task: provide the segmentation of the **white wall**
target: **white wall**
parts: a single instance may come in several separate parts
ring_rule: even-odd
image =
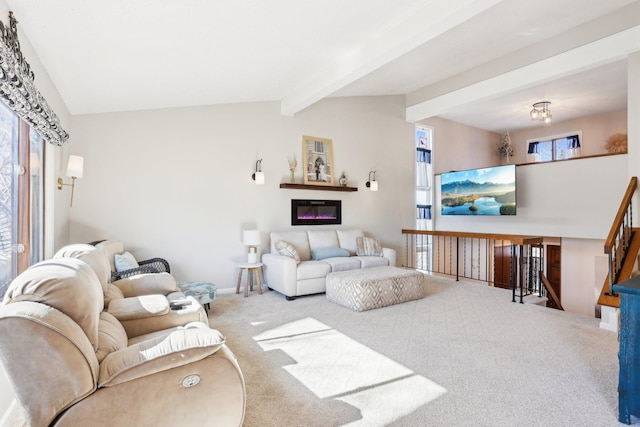
[[[595,304],[604,279],[602,272],[603,244],[629,181],[629,176],[638,175],[640,170],[632,170],[630,155],[618,155],[538,164],[528,164],[517,167],[517,215],[513,217],[465,217],[440,215],[440,176],[436,175],[434,182],[435,197],[434,212],[434,224],[436,230],[520,234],[562,239],[562,302],[565,310],[593,317]],[[438,118],[420,121],[434,128],[434,170],[438,173],[451,170],[459,170],[498,165],[500,160],[495,152],[495,144],[500,135]],[[514,163],[526,163],[526,139],[578,130],[582,132],[583,155],[603,154],[606,138],[613,133],[626,132],[627,116],[625,110],[566,122],[558,122],[548,127],[540,127],[510,133],[515,149]],[[636,147],[630,143],[630,151]]]
[[[448,230],[522,234],[555,237],[602,239],[606,237],[629,180],[628,155],[618,155],[592,158],[583,158],[566,161],[523,165],[516,168],[517,180],[517,215],[513,217],[461,217],[440,215],[440,175],[435,176],[434,224],[437,230]],[[498,134],[437,118],[420,121],[434,128],[434,173],[499,165],[499,160],[494,145],[499,138]],[[513,163],[526,162],[525,139],[572,131],[582,131],[584,156],[605,153],[604,144],[609,135],[619,132],[626,133],[626,111],[620,111],[566,122],[560,122],[548,127],[539,127],[512,133],[512,140],[515,146]]]
[[[472,217],[440,215],[440,175],[436,176],[435,184],[436,192],[435,219],[436,229],[486,233],[516,234],[548,237],[560,237],[562,242],[561,300],[565,311],[594,317],[596,302],[606,274],[606,258],[604,252],[604,242],[628,184],[627,167],[627,154],[518,166],[516,170],[517,192],[517,215],[512,217]]]
[[[597,300],[608,272],[607,264],[608,259],[604,252],[604,240],[563,238],[561,249],[562,270],[561,277],[562,307],[567,311],[593,317],[595,316]]]
[[[71,213],[71,242],[86,242],[108,237],[120,239],[139,258],[161,256],[169,260],[177,280],[203,280],[213,282],[220,288],[235,288],[236,271],[234,263],[245,259],[246,250],[241,243],[242,229],[256,227],[263,232],[263,249],[268,245],[268,231],[290,228],[290,199],[342,199],[343,228],[358,227],[381,239],[384,245],[401,249],[401,228],[413,226],[414,199],[413,190],[414,157],[413,126],[404,121],[404,97],[369,97],[365,98],[331,98],[316,104],[292,118],[281,116],[279,103],[271,102],[77,116],[73,117],[72,131],[78,144],[76,153],[85,157],[84,178],[77,182],[74,203]],[[332,139],[337,177],[345,170],[349,185],[359,187],[357,192],[340,192],[280,189],[278,184],[289,181],[288,158],[294,155],[301,161],[303,134]],[[256,160],[261,159],[266,178],[265,186],[257,186],[251,179]],[[364,187],[370,170],[376,170],[381,189],[374,194]],[[300,182],[302,174],[299,166],[297,177]]]
[[[432,157],[434,174],[445,172],[493,166],[497,165],[500,160],[496,152],[496,144],[500,139],[500,134],[480,129],[437,117],[433,117],[418,122],[434,128]]]
[[[640,122],[638,118],[640,114],[640,52],[635,52],[629,56],[628,65],[628,137],[629,141],[628,170],[629,177],[640,175]],[[640,206],[640,191],[636,191],[633,201],[634,206]]]
[[[440,214],[440,176],[435,177],[435,225],[438,230],[451,230],[472,232],[518,234],[525,235],[595,239],[605,239],[607,235],[628,184],[626,167],[627,155],[612,156],[578,159],[568,161],[531,164],[516,167],[517,215],[508,217],[480,216],[444,216]]]
[[[616,133],[627,133],[627,109],[619,111],[584,117],[574,120],[556,123],[549,126],[539,126],[519,131],[510,132],[511,139],[514,146],[515,153],[512,159],[513,163],[525,163],[530,161],[527,157],[527,153],[528,147],[527,140],[535,139],[578,131],[582,131],[581,148],[581,155],[586,156],[604,154],[608,153],[605,147],[608,137]]]

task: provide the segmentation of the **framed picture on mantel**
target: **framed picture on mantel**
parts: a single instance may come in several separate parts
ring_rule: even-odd
[[[333,160],[332,141],[329,139],[303,135],[302,140],[303,150],[304,184],[330,186],[334,186],[333,170],[334,168]]]

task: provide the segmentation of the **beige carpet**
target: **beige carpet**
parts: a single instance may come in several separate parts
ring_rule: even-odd
[[[227,335],[227,344],[237,356],[245,377],[247,389],[247,407],[245,423],[247,427],[294,426],[617,426],[617,334],[598,328],[598,320],[570,314],[531,304],[512,303],[510,292],[485,286],[432,277],[426,285],[427,296],[421,300],[359,313],[328,302],[323,294],[303,297],[290,302],[277,292],[251,293],[248,298],[233,294],[220,294],[211,305],[210,324]]]

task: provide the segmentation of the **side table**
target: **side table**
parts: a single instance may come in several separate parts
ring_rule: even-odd
[[[204,308],[208,317],[210,306],[210,302],[216,298],[217,292],[216,286],[211,283],[205,282],[183,282],[178,284],[179,289],[187,296],[193,296]]]
[[[243,271],[247,270],[244,289],[244,297],[248,297],[249,286],[253,292],[253,286],[255,282],[258,289],[258,293],[262,295],[262,285],[260,275],[263,263],[240,263],[236,265],[239,269],[239,272],[237,281],[236,294],[240,294],[240,289],[242,278]]]

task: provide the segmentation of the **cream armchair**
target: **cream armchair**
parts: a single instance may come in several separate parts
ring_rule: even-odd
[[[204,324],[197,322],[180,327],[131,338],[116,318],[103,310],[103,293],[98,279],[92,268],[83,261],[72,258],[59,258],[38,263],[17,277],[10,285],[0,309],[0,358],[28,426],[157,426],[198,425],[241,426],[244,418],[246,397],[244,379],[235,357],[225,344],[225,336]]]
[[[80,259],[89,265],[96,274],[102,289],[104,298],[104,309],[117,318],[121,323],[129,336],[138,336],[161,329],[184,325],[190,322],[197,321],[207,323],[208,319],[204,309],[195,298],[185,296],[179,289],[174,278],[168,273],[140,274],[111,282],[111,272],[109,262],[103,251],[89,244],[72,244],[62,248],[54,255],[54,259],[71,258]]]

